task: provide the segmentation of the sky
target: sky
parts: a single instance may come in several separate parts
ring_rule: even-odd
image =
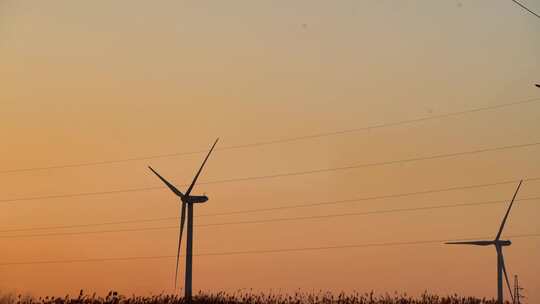
[[[209,195],[209,202],[195,207],[195,254],[442,240],[432,243],[252,254],[201,255],[194,258],[194,290],[212,291],[248,289],[284,292],[295,290],[361,291],[454,294],[494,297],[496,293],[496,256],[494,248],[445,246],[443,240],[494,236],[519,179],[526,178],[503,233],[514,242],[504,252],[510,276],[517,274],[531,303],[540,301],[540,236],[518,237],[540,233],[540,189],[540,146],[534,145],[479,153],[370,166],[362,165],[540,142],[540,89],[533,86],[540,81],[540,21],[510,1],[212,1],[0,1],[0,133],[3,142],[0,154],[0,291],[48,295],[76,294],[81,289],[103,293],[111,289],[144,295],[173,291],[178,222],[174,219],[111,225],[17,231],[10,230],[177,217],[179,202],[146,167],[150,165],[179,186],[189,183],[214,139],[221,138],[193,193]],[[8,263],[132,257],[165,256],[165,258],[75,263],[4,265]],[[379,211],[486,202],[502,203],[383,213]],[[351,166],[358,168],[246,180],[239,179]],[[405,196],[398,194],[495,183],[499,185]],[[534,99],[511,106],[444,117],[440,115]],[[323,216],[352,213],[365,214],[272,222],[260,222],[271,219]],[[129,161],[48,169],[35,168],[125,160]],[[349,202],[294,208],[281,207],[345,200]],[[279,207],[272,211],[215,215],[221,213]],[[539,0],[522,1],[532,9],[540,12]],[[432,119],[395,125],[391,123],[422,118]],[[275,141],[279,142],[226,149],[222,148]],[[151,187],[145,191],[115,191]],[[306,136],[303,140],[283,141]]]

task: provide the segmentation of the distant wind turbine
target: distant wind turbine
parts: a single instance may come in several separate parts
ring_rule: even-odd
[[[205,195],[200,196],[190,195],[198,178],[205,164],[213,150],[219,139],[218,137],[211,148],[194,178],[186,193],[183,193],[159,174],[151,167],[149,165],[149,168],[162,182],[166,184],[168,188],[180,198],[181,202],[180,231],[179,236],[175,277],[175,289],[177,285],[179,260],[182,236],[183,233],[187,206],[187,235],[186,258],[185,287],[185,300],[187,303],[191,303],[192,297],[192,262],[193,240],[193,204],[198,203],[203,203],[208,201],[208,197]]]
[[[459,244],[468,245],[487,246],[494,245],[497,253],[497,304],[503,304],[503,289],[502,276],[504,272],[504,274],[509,293],[512,299],[513,299],[512,291],[506,270],[503,254],[503,247],[512,245],[510,240],[500,240],[501,235],[507,219],[517,194],[519,190],[522,183],[522,179],[519,183],[504,217],[498,232],[494,240],[471,241],[449,242],[445,244]]]

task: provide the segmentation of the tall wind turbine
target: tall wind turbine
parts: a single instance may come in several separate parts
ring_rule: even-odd
[[[186,258],[185,285],[185,300],[187,303],[191,303],[192,297],[192,266],[193,232],[193,204],[198,203],[203,203],[208,201],[208,197],[205,195],[200,196],[190,195],[198,178],[203,168],[219,139],[217,138],[207,155],[189,187],[185,193],[183,193],[170,183],[152,168],[149,165],[149,168],[162,182],[166,184],[169,189],[180,198],[181,204],[180,227],[177,256],[175,278],[175,289],[177,285],[179,260],[182,236],[184,228],[186,213],[186,207],[187,209],[187,235]]]
[[[504,274],[509,293],[512,299],[513,299],[512,291],[506,270],[503,254],[503,247],[512,245],[510,240],[501,240],[500,238],[507,219],[517,194],[519,190],[522,183],[522,179],[519,183],[504,217],[498,232],[494,240],[471,241],[449,242],[445,244],[461,244],[466,245],[487,246],[494,245],[497,253],[497,304],[503,304],[503,289],[502,276],[504,272]]]

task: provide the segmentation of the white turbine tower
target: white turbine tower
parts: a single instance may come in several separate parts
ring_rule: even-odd
[[[185,299],[186,303],[191,303],[192,297],[192,262],[193,240],[193,204],[198,203],[203,203],[209,200],[206,195],[198,196],[191,195],[194,186],[205,164],[218,141],[219,137],[214,143],[207,155],[185,194],[178,189],[155,171],[152,167],[148,168],[155,174],[167,185],[169,189],[179,197],[181,201],[180,230],[179,236],[175,277],[175,289],[177,285],[178,269],[181,243],[185,220],[186,214],[186,206],[187,208],[187,234],[186,257],[185,288]]]
[[[512,291],[506,270],[503,254],[503,247],[512,245],[510,240],[501,240],[500,238],[507,219],[517,194],[519,190],[522,183],[521,179],[514,194],[510,204],[503,219],[499,230],[494,240],[470,241],[448,242],[445,244],[461,244],[466,245],[487,246],[494,245],[497,253],[497,304],[503,304],[503,290],[502,275],[504,274],[509,293],[512,299],[513,299]]]

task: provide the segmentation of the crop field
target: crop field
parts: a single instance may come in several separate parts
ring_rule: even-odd
[[[212,293],[199,293],[193,297],[193,303],[232,304],[253,304],[257,303],[268,304],[329,304],[333,303],[348,304],[496,304],[495,300],[491,299],[468,297],[463,297],[456,295],[441,296],[425,293],[417,297],[397,293],[377,295],[373,293],[342,293],[336,294],[322,291],[317,293],[310,293],[298,292],[291,294],[282,294],[243,292],[229,293],[224,292]],[[182,296],[164,294],[149,296],[127,296],[111,291],[105,297],[94,294],[85,294],[82,290],[77,297],[37,297],[10,294],[0,295],[0,304],[178,304],[185,303]]]

